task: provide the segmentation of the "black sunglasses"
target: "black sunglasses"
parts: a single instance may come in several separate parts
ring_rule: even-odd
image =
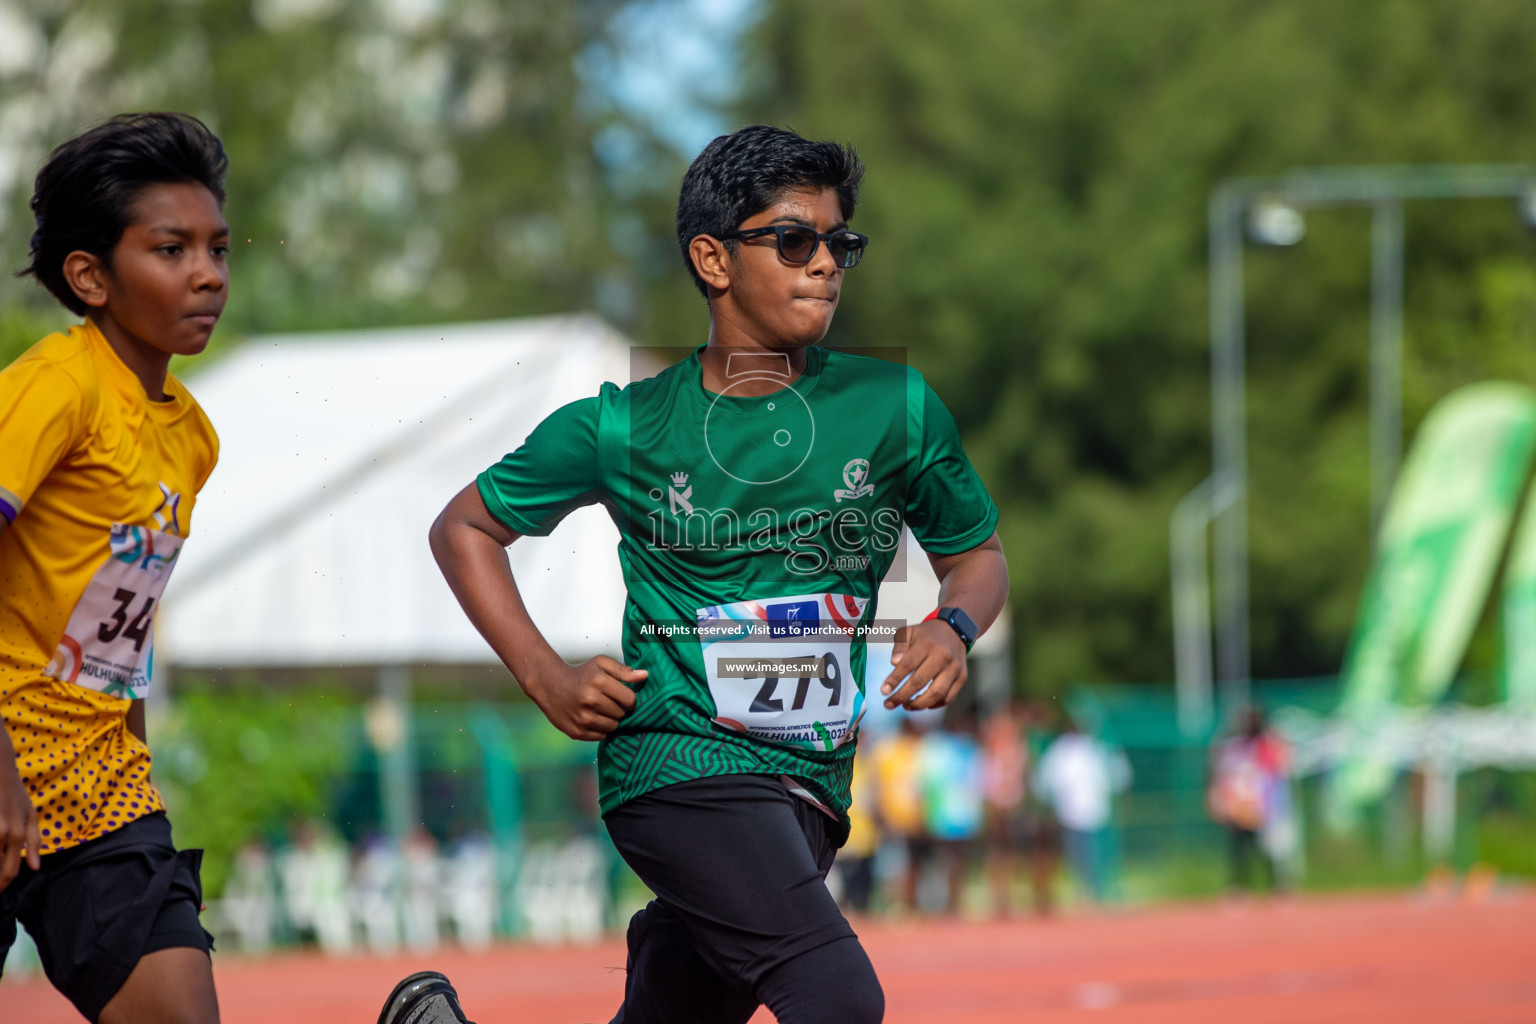
[[[807,226],[791,224],[778,224],[735,232],[723,237],[747,240],[772,234],[776,235],[778,254],[785,261],[795,264],[807,264],[815,255],[821,242],[826,242],[830,253],[838,267],[845,269],[855,266],[860,262],[869,241],[868,237],[845,229],[823,234]]]

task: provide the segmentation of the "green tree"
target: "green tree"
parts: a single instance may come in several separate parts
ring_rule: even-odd
[[[836,331],[846,343],[905,346],[955,412],[974,458],[1004,510],[1001,532],[1011,562],[1019,670],[1027,688],[1048,690],[1074,680],[1170,678],[1167,527],[1171,506],[1209,471],[1206,197],[1219,180],[1317,165],[1528,161],[1536,152],[1528,127],[1536,108],[1522,42],[1536,32],[1536,8],[1486,0],[1446,3],[1207,0],[1182,4],[1053,0],[768,0],[752,44],[756,85],[738,115],[856,143],[870,168],[858,224],[873,237],[870,255],[850,279]],[[1248,333],[1254,667],[1260,677],[1330,673],[1339,666],[1368,559],[1366,379],[1369,241],[1365,212],[1315,213],[1307,240],[1291,252],[1248,251]],[[1407,426],[1456,383],[1494,375],[1536,380],[1529,241],[1506,202],[1412,204],[1407,215]]]
[[[0,48],[0,151],[13,174],[0,182],[0,245],[12,267],[23,263],[31,221],[25,207],[31,174],[52,147],[96,120],[123,110],[182,109],[202,117],[221,135],[231,159],[226,214],[232,226],[235,282],[222,334],[559,312],[592,307],[622,264],[607,235],[613,206],[593,138],[615,114],[590,104],[576,57],[603,37],[618,0],[548,0],[345,3],[323,0],[85,0],[72,4],[8,6],[7,45]],[[0,306],[48,306],[36,288],[8,277],[0,286]]]
[[[253,682],[239,679],[217,685],[201,680],[188,680],[166,718],[151,722],[149,738],[155,753],[154,780],[166,800],[180,846],[205,849],[203,880],[209,896],[219,895],[240,847],[257,835],[280,841],[297,820],[327,815],[335,806],[337,785],[355,758],[360,740],[356,699],[339,685],[298,688],[279,696]]]

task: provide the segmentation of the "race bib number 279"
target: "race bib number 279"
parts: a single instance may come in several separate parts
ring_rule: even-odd
[[[820,750],[833,750],[851,738],[863,709],[864,695],[852,668],[853,641],[867,600],[848,595],[823,593],[707,607],[697,611],[700,643],[707,683],[716,707],[715,723],[771,743]]]
[[[145,698],[153,672],[153,620],[184,538],[148,528],[114,524],[111,530],[109,557],[97,570],[77,603],[46,672],[50,677],[125,699]]]

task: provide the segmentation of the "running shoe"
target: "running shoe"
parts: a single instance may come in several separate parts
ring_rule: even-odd
[[[410,975],[398,983],[388,997],[378,1019],[378,1024],[471,1024],[464,1015],[457,998],[457,993],[445,975],[431,971],[422,971]]]

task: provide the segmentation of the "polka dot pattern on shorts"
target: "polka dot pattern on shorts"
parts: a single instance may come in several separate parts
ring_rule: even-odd
[[[132,702],[48,678],[35,678],[18,684],[16,673],[0,666],[0,696],[4,723],[15,749],[18,772],[38,811],[42,855],[81,844],[164,808],[160,795],[150,782],[151,757],[148,748],[127,729],[126,716]]]

